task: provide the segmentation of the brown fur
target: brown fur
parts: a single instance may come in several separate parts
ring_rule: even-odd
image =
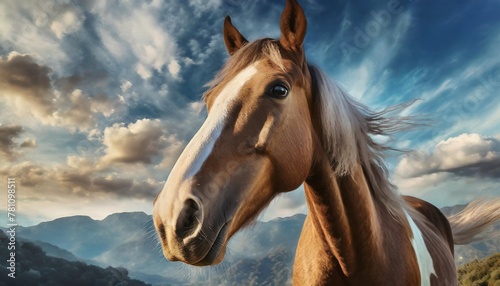
[[[450,250],[453,255],[454,249],[453,236],[451,228],[447,218],[443,214],[438,208],[426,201],[414,197],[408,196],[404,196],[404,199],[407,205],[425,216],[432,226],[436,228],[435,232],[440,234],[447,242]]]
[[[405,128],[406,118],[389,118],[383,117],[393,110],[377,113],[356,102],[335,84],[330,82],[320,70],[307,64],[302,44],[307,24],[303,11],[295,0],[288,0],[281,21],[281,40],[263,39],[248,43],[227,17],[224,26],[224,38],[228,52],[232,55],[224,67],[209,85],[204,97],[209,114],[224,115],[223,126],[211,150],[196,173],[188,176],[181,163],[178,173],[170,177],[154,203],[154,223],[160,237],[164,253],[168,259],[201,266],[219,263],[224,257],[227,243],[233,234],[253,221],[277,194],[293,190],[305,181],[306,198],[309,209],[298,244],[294,267],[293,279],[295,285],[419,285],[430,278],[432,285],[456,285],[456,272],[453,260],[453,242],[455,234],[462,241],[471,241],[482,230],[500,217],[498,210],[499,200],[482,205],[497,212],[492,215],[484,215],[476,205],[453,218],[451,227],[445,216],[435,207],[429,203],[413,197],[401,197],[387,178],[387,172],[382,159],[382,152],[387,148],[372,141],[369,134],[383,134]],[[416,238],[405,215],[410,216],[422,234],[425,245],[431,257],[435,274],[430,277],[421,277],[417,257],[412,243]],[[255,71],[221,111],[219,96],[236,77],[250,66]],[[269,90],[277,84],[286,86],[289,91],[287,98],[277,99],[269,95]],[[180,161],[185,160],[189,163],[196,154],[182,153]]]
[[[309,210],[298,245],[294,268],[294,284],[299,285],[416,285],[419,280],[418,274],[411,270],[417,267],[413,256],[407,228],[395,221],[385,208],[377,206],[372,197],[361,166],[352,175],[339,178],[334,174],[328,162],[323,155],[315,164],[312,174],[306,181],[305,190]]]
[[[224,31],[223,33],[224,37],[224,41],[227,48],[229,54],[232,55],[238,50],[246,44],[249,42],[241,35],[241,34],[232,24],[231,20],[229,16],[226,16],[224,23]]]

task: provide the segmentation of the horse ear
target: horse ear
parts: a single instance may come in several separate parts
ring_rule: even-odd
[[[223,34],[224,40],[227,50],[230,55],[232,55],[239,49],[248,42],[241,34],[233,25],[229,16],[226,16],[224,23]]]
[[[280,43],[287,49],[296,51],[301,49],[305,37],[307,25],[307,21],[303,10],[296,0],[287,0],[286,5],[282,14],[280,22],[281,34]]]

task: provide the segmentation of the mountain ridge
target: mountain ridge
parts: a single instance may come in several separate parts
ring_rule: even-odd
[[[150,285],[139,280],[130,278],[128,270],[123,268],[117,268],[109,267],[103,268],[80,261],[72,261],[48,255],[42,248],[31,241],[24,239],[17,239],[15,246],[15,266],[7,260],[0,261],[0,274],[2,278],[0,285],[23,285],[27,286],[36,285],[72,285],[76,286],[97,285],[118,285],[141,286]],[[11,240],[4,231],[0,229],[0,244],[5,245]],[[0,249],[0,257],[8,257],[13,250],[4,247]],[[43,246],[47,247],[47,243]]]
[[[168,261],[164,258],[155,233],[151,216],[143,212],[122,212],[109,215],[100,221],[84,216],[75,216],[57,219],[29,227],[19,227],[18,236],[50,243],[66,250],[85,261],[92,261],[101,266],[123,267],[129,269],[131,277],[159,285],[162,276],[171,286],[191,278],[191,282],[200,281],[201,277],[191,274],[201,272],[191,267]],[[275,277],[282,277],[276,280],[287,284],[286,273],[290,274],[297,243],[306,215],[302,214],[297,214],[291,217],[277,218],[266,222],[258,221],[236,234],[230,241],[226,258],[228,269],[222,273],[208,269],[209,276],[218,281],[235,282],[235,277],[224,275],[225,272],[232,273],[241,279],[270,282],[267,276],[255,276],[265,264],[274,270],[266,273]],[[469,245],[456,247],[456,260],[458,266],[473,259],[479,259],[500,251],[500,239],[499,237]],[[442,212],[454,213],[461,210],[465,206],[451,206]],[[269,266],[271,262],[281,266],[277,268]],[[498,225],[496,230],[500,231]]]

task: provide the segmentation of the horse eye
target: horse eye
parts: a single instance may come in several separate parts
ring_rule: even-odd
[[[280,84],[273,86],[269,91],[269,95],[273,97],[278,99],[282,99],[286,97],[288,93],[288,89],[284,86]]]

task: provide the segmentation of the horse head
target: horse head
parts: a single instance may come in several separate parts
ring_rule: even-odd
[[[307,24],[303,10],[295,0],[288,0],[280,21],[281,39],[264,39],[248,42],[233,25],[229,17],[225,19],[223,33],[224,41],[230,57],[223,68],[209,85],[209,90],[203,95],[209,115],[199,130],[188,144],[171,171],[163,189],[154,202],[154,224],[161,240],[163,251],[167,259],[199,266],[217,264],[224,258],[227,243],[231,236],[254,219],[271,201],[277,194],[297,189],[308,175],[312,164],[315,136],[311,108],[314,103],[311,93],[311,79],[303,48]]]

